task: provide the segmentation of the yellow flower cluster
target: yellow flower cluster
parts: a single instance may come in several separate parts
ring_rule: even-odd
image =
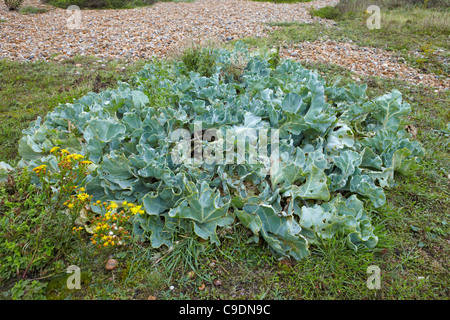
[[[114,201],[108,202],[110,203],[98,201],[92,205],[94,206],[98,206],[103,210],[104,214],[93,219],[90,223],[94,225],[93,231],[94,233],[91,239],[91,243],[98,246],[98,248],[110,247],[126,245],[126,244],[131,238],[130,231],[126,229],[130,227],[127,223],[131,217],[137,214],[143,214],[142,206],[129,203],[125,201],[120,205]],[[119,207],[120,211],[117,210]]]
[[[52,149],[51,147],[50,153],[54,153],[61,148],[57,147],[53,147]]]
[[[80,160],[84,159],[84,156],[79,154],[68,154],[65,158],[65,159],[70,161],[73,160],[77,161]]]
[[[77,193],[77,197],[80,201],[84,201],[83,202],[91,198],[91,196],[86,193],[79,193],[78,195]]]
[[[71,209],[75,207],[80,208],[84,207],[87,203],[89,203],[93,196],[88,194],[84,192],[86,188],[82,187],[78,189],[78,193],[76,195],[72,195],[69,200],[63,203],[64,206],[67,206],[67,208]],[[73,189],[77,189],[77,186],[74,186]]]
[[[48,167],[46,165],[42,165],[37,167],[36,166],[33,170],[39,177],[40,173],[41,173],[45,174],[47,170],[46,168]]]

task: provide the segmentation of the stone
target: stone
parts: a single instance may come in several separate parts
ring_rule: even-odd
[[[105,267],[107,270],[111,270],[115,269],[118,265],[118,261],[114,259],[109,259],[106,264]]]

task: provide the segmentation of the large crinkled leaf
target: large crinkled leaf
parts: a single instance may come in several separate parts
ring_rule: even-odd
[[[381,169],[383,162],[379,155],[378,155],[370,148],[364,148],[362,152],[361,151],[362,156],[362,160],[360,166],[363,167],[373,168],[374,169],[381,170]]]
[[[330,182],[331,180],[330,190],[335,191],[344,188],[350,176],[355,172],[356,168],[360,165],[362,160],[360,154],[356,152],[349,150],[345,150],[337,156],[333,157],[334,165],[335,163],[336,169],[329,176]]]
[[[122,134],[126,132],[126,127],[122,124],[116,120],[111,118],[109,119],[94,119],[88,122],[84,130],[84,138],[88,141],[94,137],[98,138],[102,142],[109,142],[113,139]]]
[[[375,207],[380,207],[386,203],[386,197],[381,187],[376,186],[373,180],[370,176],[366,174],[362,174],[361,170],[357,169],[350,179],[349,182],[349,190],[356,193],[366,197],[370,199],[374,206]]]
[[[393,170],[398,172],[406,176],[412,175],[420,169],[422,168],[415,157],[411,157],[414,152],[407,148],[403,148],[395,151],[392,158],[392,166]]]
[[[327,142],[326,149],[331,152],[339,152],[345,148],[352,148],[354,144],[354,136],[350,126],[345,123],[341,122],[337,122],[334,126],[331,127],[327,136]]]
[[[131,93],[134,106],[138,108],[142,108],[147,104],[149,103],[149,99],[147,95],[144,92],[136,90],[133,90]]]
[[[198,192],[189,196],[178,205],[178,207],[170,211],[169,216],[178,218],[191,219],[200,223],[209,222],[221,218],[227,214],[229,203],[223,203],[219,191],[211,189],[206,181],[203,181],[200,186]]]
[[[261,227],[259,231],[261,235],[268,243],[273,250],[282,255],[291,256],[298,260],[299,260],[305,257],[309,254],[307,240],[300,234],[301,228],[294,219],[293,216],[279,216],[272,206],[263,204],[259,205],[246,204],[243,209],[248,215],[256,214],[261,222]],[[259,224],[259,220],[255,223]]]
[[[242,210],[236,210],[235,213],[236,216],[245,227],[250,229],[255,235],[258,235],[262,227],[262,222],[259,216],[255,213],[249,214]]]
[[[300,114],[305,110],[306,106],[303,102],[302,97],[299,95],[295,93],[288,93],[283,100],[281,106],[282,110],[283,110],[290,113],[296,114]]]
[[[382,96],[374,100],[376,108],[371,115],[377,120],[378,120],[382,129],[390,130],[395,131],[399,129],[399,125],[401,117],[407,115],[411,110],[409,103],[402,102],[402,95],[398,90],[394,90],[390,93]]]
[[[163,187],[163,189],[159,191],[146,194],[141,200],[147,213],[150,215],[158,215],[174,207],[178,201],[182,198],[183,191],[179,188],[175,187]]]
[[[145,235],[149,239],[151,244],[153,248],[158,248],[163,245],[170,247],[172,244],[172,236],[171,232],[167,228],[167,227],[159,217],[152,216],[150,217],[143,217],[139,215],[135,217],[133,222],[134,226],[134,233],[138,235],[143,239]]]
[[[327,176],[324,171],[320,169],[313,165],[310,172],[309,172],[305,182],[300,186],[292,185],[289,190],[285,192],[284,196],[296,198],[298,197],[302,199],[313,199],[327,201],[329,200],[330,196],[327,183]]]
[[[173,218],[188,219],[193,221],[197,235],[205,239],[211,238],[211,241],[217,242],[217,237],[215,233],[216,227],[224,224],[227,220],[223,220],[227,217],[230,201],[224,202],[221,197],[219,191],[211,189],[206,181],[203,181],[199,187],[199,190],[195,193],[185,198],[177,207],[170,210],[168,215]]]
[[[284,188],[288,188],[288,187],[296,182],[304,182],[306,174],[303,170],[303,166],[305,162],[305,158],[303,153],[299,150],[295,155],[290,155],[289,153],[285,152],[280,155],[280,160],[279,165],[275,167],[270,176],[272,184],[274,187],[280,184],[282,184]]]

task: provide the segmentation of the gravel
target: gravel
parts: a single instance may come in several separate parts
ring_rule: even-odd
[[[354,79],[360,81],[359,76],[376,76],[386,78],[403,80],[416,85],[423,85],[435,88],[438,91],[448,90],[450,87],[450,79],[438,76],[431,73],[422,73],[416,69],[401,62],[395,57],[394,53],[376,48],[356,46],[350,43],[346,43],[329,40],[317,40],[313,42],[304,42],[295,46],[289,46],[281,51],[280,57],[300,61],[330,63],[335,64],[346,68],[355,74]]]
[[[267,30],[278,28],[263,23],[292,21],[311,22],[317,20],[311,18],[307,10],[312,4],[316,7],[335,4],[339,0],[318,0],[309,3],[279,4],[239,0],[197,0],[193,2],[161,2],[150,7],[116,10],[81,10],[80,29],[69,29],[68,27],[74,20],[67,20],[71,16],[66,10],[55,8],[45,14],[23,15],[17,12],[8,12],[3,4],[0,14],[7,22],[0,22],[0,56],[16,60],[50,59],[56,55],[72,57],[76,55],[95,55],[99,57],[134,59],[149,58],[153,56],[163,56],[182,42],[188,40],[196,40],[209,38],[220,41],[228,41],[248,36],[262,37]],[[25,0],[23,5],[31,5],[39,7],[46,7],[38,0]]]
[[[295,21],[307,23],[320,22],[332,27],[335,22],[309,16],[308,8],[312,6],[316,8],[336,4],[340,0],[317,0],[305,3],[281,4],[243,0],[197,0],[193,2],[161,2],[150,7],[116,10],[82,10],[79,28],[69,29],[71,14],[65,10],[48,6],[39,0],[25,0],[23,4],[51,10],[45,13],[24,15],[17,12],[9,12],[2,2],[0,6],[0,33],[0,58],[23,61],[46,60],[58,61],[80,55],[93,55],[99,58],[134,60],[165,56],[181,50],[186,43],[209,39],[219,42],[225,42],[245,37],[264,37],[268,31],[279,27],[267,25],[268,22],[290,22]],[[372,48],[362,48],[349,43],[340,43],[332,41],[303,42],[297,46],[290,46],[282,51],[282,57],[297,60],[304,60],[337,64],[349,69],[359,76],[370,75],[402,79],[415,84],[422,84],[442,90],[449,89],[449,79],[440,79],[432,74],[422,74],[417,70],[397,61],[390,52]]]

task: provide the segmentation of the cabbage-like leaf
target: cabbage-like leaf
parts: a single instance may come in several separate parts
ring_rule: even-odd
[[[300,63],[285,59],[275,66],[272,54],[257,51],[250,53],[243,43],[238,42],[233,50],[220,49],[210,78],[195,72],[186,73],[186,66],[181,62],[152,61],[131,78],[130,83],[119,82],[117,88],[89,94],[75,101],[57,106],[43,121],[39,118],[23,131],[24,136],[19,140],[20,165],[31,168],[46,163],[51,170],[57,167],[56,158],[49,154],[51,147],[57,146],[82,154],[94,162],[86,179],[86,190],[97,200],[140,202],[145,210],[133,219],[134,234],[142,240],[150,240],[152,247],[170,246],[179,231],[220,244],[218,229],[227,227],[234,222],[239,222],[254,233],[251,240],[262,237],[276,254],[301,259],[308,255],[308,246],[320,239],[340,238],[355,250],[362,245],[373,249],[377,240],[362,200],[371,202],[377,208],[386,202],[384,188],[395,186],[394,173],[412,174],[419,169],[423,150],[418,142],[409,140],[409,134],[400,129],[402,119],[411,109],[397,90],[371,100],[366,92],[367,85],[349,84],[341,87],[337,81],[329,86],[317,72],[305,69]],[[236,60],[244,66],[239,75],[229,73],[236,68]],[[185,161],[176,161],[176,150],[184,150]],[[172,134],[179,129],[186,130],[179,140]],[[96,213],[101,214],[99,207],[92,207]],[[33,182],[38,183],[38,178],[33,174]]]

